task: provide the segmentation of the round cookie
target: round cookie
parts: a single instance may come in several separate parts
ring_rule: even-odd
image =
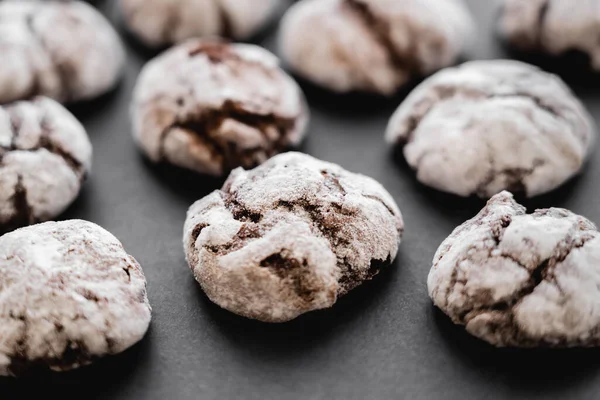
[[[592,222],[567,210],[554,208],[539,210],[527,215],[525,208],[516,203],[510,193],[502,192],[492,198],[479,214],[456,229],[442,244],[436,253],[428,280],[428,292],[434,303],[456,323],[464,325],[469,333],[496,346],[529,347],[567,347],[600,345],[600,250],[600,234]]]
[[[505,189],[533,196],[547,192],[557,187],[579,172],[591,150],[596,135],[593,121],[583,106],[559,78],[530,65],[514,61],[495,60],[471,62],[441,71],[418,86],[401,105],[391,119],[385,139],[394,146],[401,146],[408,164],[417,171],[419,181],[434,188],[462,196],[477,195],[481,197],[489,197]]]
[[[304,154],[291,152],[279,155],[251,171],[237,169],[231,173],[223,188],[198,201],[189,209],[184,229],[184,248],[187,260],[197,280],[210,299],[220,306],[239,315],[267,322],[285,322],[309,311],[331,307],[338,298],[372,277],[395,259],[403,230],[402,216],[392,197],[379,183],[365,176],[349,172],[337,165],[321,161]]]
[[[267,51],[254,45],[232,44],[211,40],[193,39],[171,49],[148,63],[142,71],[135,88],[132,108],[133,134],[140,147],[152,161],[170,163],[202,173],[218,176],[226,174],[235,167],[252,168],[285,149],[299,144],[305,135],[308,113],[303,94],[297,84],[279,67],[277,58]]]
[[[90,5],[80,1],[37,1],[5,0],[0,2],[0,47],[2,55],[0,66],[0,103],[30,98],[37,95],[44,95],[62,102],[70,102],[94,98],[114,87],[121,75],[124,63],[124,50],[117,34],[105,18]]]
[[[177,0],[173,1],[155,0],[120,0],[119,2],[126,25],[145,45],[152,47],[162,47],[180,42],[195,37],[218,36],[241,40],[247,39],[265,26],[281,4],[280,0]]]
[[[18,227],[54,218],[63,212],[74,200],[78,195],[84,180],[91,168],[92,148],[85,130],[75,117],[59,104],[48,98],[38,97],[30,101],[17,102],[0,107],[0,232],[11,230]]]
[[[91,363],[103,356],[120,353],[139,341],[148,329],[152,312],[146,294],[146,281],[140,266],[133,257],[127,254],[118,240],[104,229],[88,221],[72,220],[60,222],[49,222],[17,230],[0,237],[0,375],[20,375],[37,370],[65,371]]]
[[[555,56],[561,55],[573,50],[581,52],[589,56],[593,70],[600,71],[600,44],[596,39],[600,34],[598,11],[600,7],[600,1],[596,0],[579,1],[565,0],[503,0],[499,22],[499,29],[500,33],[510,45],[521,51],[543,53]]]
[[[463,0],[302,0],[290,8],[282,21],[280,36],[280,51],[284,59],[294,71],[304,78],[337,92],[363,91],[391,95],[412,79],[427,75],[456,61],[465,48],[473,30],[473,22]]]

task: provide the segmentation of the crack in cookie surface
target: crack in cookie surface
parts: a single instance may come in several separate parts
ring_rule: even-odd
[[[8,106],[0,107],[0,119],[5,122],[0,128],[3,141],[0,145],[0,171],[4,174],[1,182],[5,197],[4,213],[1,221],[0,232],[7,232],[19,227],[47,220],[54,217],[63,210],[74,200],[87,176],[91,162],[91,145],[84,129],[71,114],[52,100],[42,97],[36,97],[32,100],[13,103]]]
[[[372,35],[375,42],[385,50],[392,68],[399,73],[405,73],[409,75],[418,75],[420,72],[419,60],[414,47],[415,40],[410,41],[411,45],[407,51],[400,51],[399,47],[394,41],[391,35],[391,22],[373,12],[368,3],[363,0],[343,0],[343,6],[355,14],[367,28]]]
[[[41,149],[44,149],[60,157],[79,178],[81,183],[85,178],[86,174],[84,166],[78,159],[55,140],[51,139],[51,134],[54,128],[50,125],[52,117],[40,102],[40,97],[32,99],[31,103],[39,109],[39,117],[37,124],[41,132],[36,144],[32,146],[18,146],[18,142],[22,127],[22,117],[17,112],[17,108],[13,106],[9,106],[4,108],[10,118],[12,130],[11,135],[11,142],[10,146],[0,146],[0,161],[8,152],[18,151],[35,152]]]
[[[259,164],[261,159],[266,159],[282,151],[290,144],[287,132],[294,129],[296,123],[295,119],[282,117],[274,114],[258,114],[247,110],[244,106],[228,99],[220,109],[213,109],[201,110],[195,115],[191,115],[168,126],[161,136],[160,157],[163,161],[169,158],[164,149],[167,138],[174,129],[181,129],[190,134],[210,152],[214,158],[220,160],[221,168],[227,171],[239,166],[251,168]],[[225,121],[236,121],[247,127],[255,128],[263,137],[266,144],[251,148],[240,148],[237,143],[223,136],[221,130]],[[268,130],[276,134],[276,138],[269,137]]]

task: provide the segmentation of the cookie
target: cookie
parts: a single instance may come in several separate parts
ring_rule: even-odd
[[[499,30],[502,37],[517,50],[525,52],[543,53],[553,56],[559,56],[572,51],[577,51],[589,56],[592,69],[600,72],[600,44],[594,39],[600,35],[600,27],[598,23],[598,9],[600,2],[596,0],[581,1],[563,0],[531,0],[527,1],[515,0],[503,0],[499,21]]]
[[[393,116],[387,129],[387,141],[392,145],[402,147],[407,163],[416,170],[419,181],[434,188],[462,196],[475,195],[486,198],[506,189],[529,196],[539,195],[558,187],[580,171],[592,148],[597,130],[590,116],[566,85],[557,77],[530,65],[514,61],[495,60],[471,62],[441,71],[418,86],[401,105]]]
[[[47,96],[62,102],[71,102],[92,99],[106,92],[115,86],[121,75],[124,64],[124,49],[115,31],[104,17],[90,5],[80,1],[38,1],[5,0],[0,2],[0,51],[2,58],[0,65],[0,104],[41,95]]]
[[[188,212],[184,230],[184,247],[188,263],[196,279],[210,299],[220,306],[239,315],[267,322],[285,322],[309,311],[331,307],[338,298],[374,276],[395,259],[403,230],[402,216],[392,197],[379,183],[365,176],[349,172],[337,165],[318,160],[305,154],[291,152],[274,157],[261,166],[249,171],[240,168],[233,171],[221,190],[216,191],[192,205]]]
[[[148,329],[152,312],[146,294],[146,281],[140,266],[134,258],[126,253],[121,244],[112,234],[90,222],[78,220],[49,222],[17,230],[0,237],[0,375],[19,375],[44,370],[65,371],[91,363],[104,356],[122,352],[140,340]]]
[[[153,0],[120,0],[119,3],[126,27],[148,47],[163,47],[181,42],[194,37],[219,36],[239,40],[244,40],[255,34],[266,25],[280,5],[280,0],[179,0],[175,1]]]
[[[233,44],[212,40],[193,39],[173,48],[151,61],[143,68],[134,92],[132,111],[134,138],[151,161],[169,163],[201,173],[220,176],[239,166],[252,168],[285,149],[299,144],[305,135],[308,113],[303,94],[298,86],[278,65],[278,60],[271,53],[255,45]]]
[[[91,167],[92,148],[85,129],[64,107],[49,98],[38,97],[33,100],[13,103],[0,107],[0,233],[22,226],[51,219],[59,215],[72,203],[79,193],[83,182]]]
[[[464,325],[469,333],[496,346],[527,347],[567,347],[600,345],[600,263],[600,234],[592,222],[567,210],[555,208],[537,210],[532,214],[527,214],[525,208],[515,202],[511,193],[503,192],[492,198],[479,214],[459,227],[445,240],[437,251],[428,280],[428,290],[433,302],[457,324]]]
[[[363,91],[391,95],[412,79],[427,75],[443,67],[453,64],[464,50],[473,31],[473,21],[463,1],[459,0],[302,0],[290,8],[282,21],[280,35],[280,51],[289,66],[299,75],[317,84],[337,92]]]

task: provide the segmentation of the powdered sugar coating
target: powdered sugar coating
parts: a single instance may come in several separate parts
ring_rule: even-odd
[[[416,170],[419,181],[437,189],[463,196],[475,195],[488,198],[504,189],[523,192],[528,196],[534,196],[554,189],[579,172],[591,150],[596,134],[596,128],[589,114],[564,83],[557,77],[530,65],[515,61],[496,60],[471,62],[441,71],[424,82],[411,93],[394,114],[388,126],[386,137],[391,144],[403,146],[404,155],[409,165]]]
[[[600,1],[596,0],[531,0],[527,1],[515,0],[501,0],[502,8],[499,24],[500,34],[513,46],[524,51],[534,51],[543,52],[557,56],[572,50],[580,51],[589,56],[592,68],[600,71],[600,44],[597,39],[600,34],[600,26],[598,22],[598,15],[600,8]]]
[[[117,34],[105,18],[91,6],[81,1],[71,1],[5,0],[0,2],[0,51],[2,58],[0,65],[0,103],[29,98],[36,95],[44,95],[62,102],[69,102],[94,98],[112,88],[120,77],[124,63],[124,50]]]
[[[19,375],[34,369],[68,370],[87,364],[103,356],[120,353],[140,340],[148,329],[152,312],[146,294],[146,281],[140,266],[133,257],[127,254],[118,240],[104,229],[88,221],[72,220],[60,222],[49,222],[17,230],[0,237],[0,375]]]
[[[292,152],[276,156],[261,166],[249,171],[237,169],[231,173],[222,190],[214,192],[196,203],[189,209],[184,229],[184,247],[189,265],[202,288],[213,302],[237,314],[267,322],[284,322],[312,310],[331,307],[338,298],[375,275],[395,259],[403,230],[403,221],[399,209],[387,191],[373,179],[346,171],[337,165],[318,160],[308,155]]]
[[[168,1],[160,0],[120,0],[119,2],[123,16],[129,29],[147,45],[153,47],[159,47],[178,43],[194,37],[220,36],[240,40],[245,40],[262,28],[270,19],[281,3],[281,0],[172,0]]]
[[[214,175],[222,175],[239,166],[252,168],[286,148],[298,145],[305,135],[308,113],[303,94],[297,84],[279,68],[277,58],[266,50],[254,45],[224,43],[220,41],[193,39],[173,48],[151,61],[144,67],[134,91],[132,111],[134,137],[144,152],[153,162],[167,162],[199,172]]]
[[[280,48],[284,59],[299,75],[337,92],[366,91],[390,95],[411,79],[429,74],[438,69],[452,64],[464,50],[473,31],[473,22],[463,0],[302,0],[289,9],[281,23]]]
[[[457,323],[465,325],[468,332],[496,346],[534,347],[541,346],[559,347],[600,346],[600,235],[592,222],[567,210],[554,208],[536,211],[528,215],[523,207],[516,203],[510,193],[502,192],[492,198],[479,214],[456,229],[442,244],[434,257],[433,266],[428,278],[428,290],[433,302]]]
[[[0,231],[6,231],[22,226],[54,218],[65,210],[78,195],[83,181],[91,169],[92,147],[85,130],[72,114],[59,104],[48,98],[38,97],[30,101],[17,102],[4,106],[0,106]]]

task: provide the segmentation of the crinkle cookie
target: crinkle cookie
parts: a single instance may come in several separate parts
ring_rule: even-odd
[[[411,79],[426,75],[436,70],[454,63],[465,48],[473,30],[473,22],[463,0],[302,0],[290,8],[283,19],[280,34],[280,48],[284,59],[295,72],[307,79],[337,92],[363,91],[391,95]]]
[[[124,63],[124,52],[121,42],[113,28],[101,14],[91,6],[80,1],[67,1],[5,0],[0,2],[0,53],[2,57],[0,64],[0,103],[30,98],[36,95],[44,95],[62,102],[70,102],[94,98],[114,87],[120,77]]]
[[[0,375],[20,375],[37,370],[65,371],[91,363],[103,356],[122,352],[140,340],[148,329],[152,312],[146,294],[146,281],[140,266],[134,258],[126,253],[121,243],[107,231],[89,221],[71,220],[62,222],[49,222],[17,230],[0,237]]]
[[[149,47],[160,47],[177,43],[187,39],[195,37],[218,36],[241,40],[247,39],[265,26],[281,3],[280,0],[172,0],[168,1],[160,0],[120,0],[121,10],[128,28]]]
[[[211,40],[192,39],[171,49],[148,63],[143,69],[134,92],[132,111],[134,137],[142,149],[152,161],[170,163],[202,173],[218,176],[226,174],[236,167],[252,168],[285,149],[299,144],[305,135],[308,113],[303,94],[297,84],[279,67],[277,58],[267,51],[254,45],[232,44]]]
[[[575,1],[571,0],[503,0],[499,26],[500,34],[513,46],[522,51],[528,51],[541,52],[556,56],[575,50],[582,52],[590,57],[592,67],[596,70],[600,70],[600,44],[597,39],[600,34],[600,1],[596,0]]]
[[[78,195],[84,179],[91,169],[92,149],[89,139],[85,130],[75,117],[59,104],[48,98],[38,97],[30,101],[17,102],[4,106],[0,106],[0,231],[6,231],[22,226],[54,218],[64,211]]]
[[[532,214],[526,214],[525,208],[515,202],[510,192],[502,192],[492,198],[479,214],[456,229],[442,244],[436,253],[428,280],[428,290],[433,302],[456,323],[464,325],[469,333],[496,346],[534,347],[600,346],[600,234],[592,222],[567,210],[554,208],[537,210]]]
[[[189,209],[184,229],[184,247],[187,260],[197,280],[210,299],[220,306],[239,315],[267,322],[285,322],[309,311],[331,307],[338,298],[372,277],[395,259],[403,230],[402,216],[392,197],[379,183],[365,176],[349,172],[337,165],[321,161],[302,153],[284,153],[249,172],[239,168],[232,172],[222,189],[198,201]]]
[[[392,117],[387,130],[387,141],[394,145],[403,146],[404,155],[409,165],[417,171],[417,178],[422,182],[437,189],[463,196],[475,194],[481,197],[489,197],[505,189],[534,196],[554,189],[579,172],[591,149],[596,135],[593,121],[583,106],[559,78],[530,65],[514,61],[495,60],[471,62],[441,71],[424,82],[411,93]]]

